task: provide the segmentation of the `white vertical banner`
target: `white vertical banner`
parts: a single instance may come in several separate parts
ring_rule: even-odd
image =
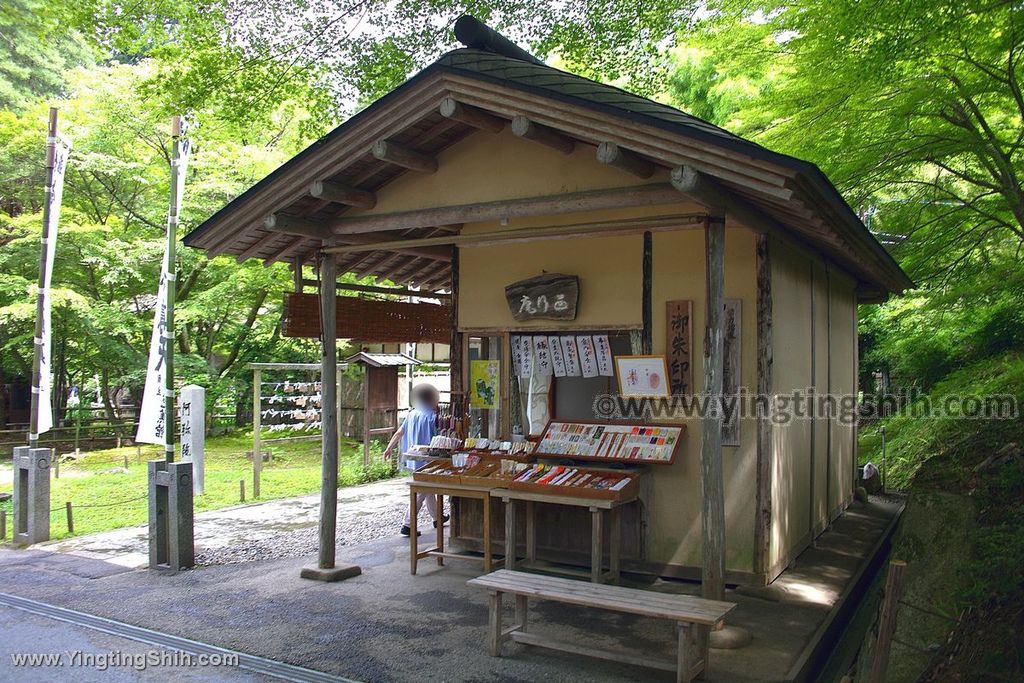
[[[166,364],[164,338],[173,339],[173,331],[167,328],[168,311],[167,282],[175,276],[174,264],[168,262],[169,255],[165,247],[161,270],[149,352],[146,381],[139,414],[139,421],[135,441],[139,443],[164,444],[166,439],[166,424],[164,393]],[[190,141],[183,136],[180,140],[177,174],[173,182],[177,184],[177,203],[168,210],[168,230],[172,230],[178,221],[190,149]]]
[[[38,415],[37,422],[37,435],[50,431],[53,425],[52,404],[52,379],[51,360],[52,336],[51,313],[51,286],[58,231],[59,216],[62,200],[64,178],[70,149],[68,145],[58,137],[54,141],[54,163],[51,187],[46,188],[46,199],[49,204],[48,225],[44,226],[42,247],[46,250],[46,265],[43,276],[43,285],[39,290],[38,295],[42,301],[41,336],[34,341],[40,346]]]

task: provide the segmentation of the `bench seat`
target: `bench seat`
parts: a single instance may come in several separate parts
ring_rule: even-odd
[[[491,596],[488,642],[489,654],[499,656],[502,643],[506,640],[637,665],[677,672],[677,681],[690,681],[703,675],[708,657],[708,630],[719,625],[736,604],[685,595],[669,594],[619,586],[600,584],[509,570],[500,570],[468,581],[468,585],[487,590]],[[600,650],[539,637],[527,632],[527,602],[529,598],[544,600],[673,621],[677,623],[679,647],[676,661],[665,661],[602,649]],[[501,596],[506,593],[516,596],[516,624],[508,629],[502,629]]]

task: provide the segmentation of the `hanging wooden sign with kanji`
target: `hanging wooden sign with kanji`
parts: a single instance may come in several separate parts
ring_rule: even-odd
[[[576,318],[579,293],[579,277],[555,273],[546,273],[538,276],[513,283],[505,288],[506,299],[514,319],[518,321],[526,321],[538,319],[553,320],[572,320]]]

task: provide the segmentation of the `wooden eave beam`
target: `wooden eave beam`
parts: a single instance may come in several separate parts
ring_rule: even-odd
[[[723,217],[730,216],[756,232],[769,234],[787,241],[791,241],[789,233],[782,225],[752,205],[746,200],[703,173],[690,166],[680,166],[673,169],[670,174],[672,186],[685,195],[706,207],[711,214]]]
[[[362,235],[356,234],[346,235],[341,238],[333,238],[321,222],[305,218],[283,214],[273,214],[266,218],[264,225],[267,230],[273,231],[277,234],[283,233],[297,235],[324,240],[330,239],[333,243],[342,242],[349,244],[360,244],[375,243],[379,241],[368,235]],[[450,260],[450,252],[442,247],[428,247],[419,247],[400,248],[393,250],[435,260],[444,261]]]
[[[341,182],[320,180],[313,183],[310,188],[310,195],[315,198],[349,206],[366,209],[373,208],[376,204],[376,194]]]
[[[587,211],[662,204],[679,203],[679,194],[670,184],[657,183],[653,184],[535,197],[427,208],[415,210],[336,219],[331,225],[332,234],[339,236],[357,233],[389,231],[452,224],[540,216],[547,216]]]
[[[539,143],[557,150],[565,154],[571,154],[575,148],[575,141],[571,138],[561,134],[553,129],[533,121],[523,115],[516,115],[512,120],[511,128],[514,135],[518,137]]]
[[[505,125],[505,120],[476,107],[463,104],[450,97],[442,100],[439,110],[441,116],[463,123],[477,129],[495,133],[501,132]]]
[[[400,145],[387,140],[379,140],[374,143],[371,151],[373,156],[378,159],[407,169],[423,173],[431,174],[437,171],[438,165],[435,157],[423,153]]]
[[[601,163],[609,165],[644,179],[651,177],[656,169],[656,165],[649,160],[635,153],[621,147],[613,142],[606,141],[600,143],[597,149],[597,160]]]

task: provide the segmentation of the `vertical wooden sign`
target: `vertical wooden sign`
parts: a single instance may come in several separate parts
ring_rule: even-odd
[[[693,391],[692,360],[692,300],[675,300],[666,302],[667,311],[666,326],[667,337],[666,347],[670,388],[672,395],[678,396],[691,395]]]
[[[723,395],[725,402],[726,412],[722,424],[722,446],[740,446],[739,393],[741,382],[741,320],[742,308],[740,299],[725,299],[723,321]]]

